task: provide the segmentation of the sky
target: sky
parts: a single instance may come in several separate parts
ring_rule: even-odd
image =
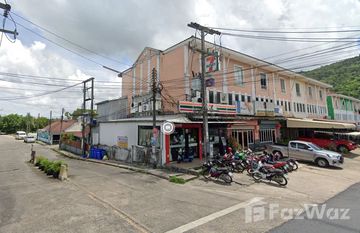
[[[111,0],[97,1],[75,0],[50,0],[46,1],[34,0],[20,1],[6,0],[12,6],[10,14],[15,22],[19,34],[15,41],[9,41],[4,35],[1,41],[0,50],[0,115],[12,113],[48,116],[51,110],[54,117],[60,117],[62,107],[70,112],[81,106],[81,86],[77,86],[49,95],[31,98],[24,98],[71,86],[91,77],[95,77],[95,102],[121,97],[121,80],[116,73],[101,66],[106,66],[121,71],[131,66],[144,47],[148,46],[163,50],[196,33],[192,28],[187,27],[187,23],[194,22],[210,27],[255,30],[281,30],[286,32],[275,36],[294,37],[304,37],[304,34],[289,32],[293,31],[360,29],[360,0],[256,0],[252,1],[238,0],[180,0],[155,0],[149,1],[131,0],[123,1]],[[307,66],[327,61],[335,61],[358,55],[359,46],[350,48],[341,52],[317,59],[298,60],[288,63],[281,61],[303,53],[339,45],[339,43],[308,43],[302,42],[263,40],[224,35],[221,35],[221,45],[289,68]],[[348,37],[357,38],[360,32],[344,33],[338,32],[324,37]],[[8,16],[5,29],[14,30],[14,24]],[[220,43],[220,37],[207,36],[208,41]],[[311,33],[308,37],[325,36]],[[25,75],[20,78],[12,74]],[[287,53],[281,57],[272,56]],[[230,33],[242,33],[234,30]],[[265,35],[260,33],[255,35]]]

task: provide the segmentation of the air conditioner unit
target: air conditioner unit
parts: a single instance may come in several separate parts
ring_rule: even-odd
[[[228,102],[227,97],[228,97],[226,93],[221,93],[221,103],[223,104],[227,104]]]

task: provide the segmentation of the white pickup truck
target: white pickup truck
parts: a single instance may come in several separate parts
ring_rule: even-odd
[[[336,152],[326,150],[317,146],[310,142],[301,141],[295,140],[297,141],[290,141],[288,146],[276,145],[271,145],[267,146],[266,151],[270,153],[279,153],[281,157],[290,157],[301,161],[311,161],[316,163],[319,167],[336,166],[340,166],[344,163],[344,159],[342,155]]]

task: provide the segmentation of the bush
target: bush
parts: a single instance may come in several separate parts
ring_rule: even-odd
[[[50,162],[49,161],[47,158],[43,158],[39,163],[39,168],[42,170],[44,170],[46,165]]]
[[[48,160],[46,160],[44,164],[44,172],[47,173],[51,167],[53,163],[54,162],[52,162]]]
[[[40,166],[40,162],[45,159],[47,159],[45,157],[41,156],[37,156],[36,158],[36,162],[35,166]]]

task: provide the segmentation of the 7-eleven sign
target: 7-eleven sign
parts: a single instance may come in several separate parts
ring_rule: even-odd
[[[219,70],[218,55],[218,53],[216,52],[212,54],[205,57],[205,72],[207,73],[214,72]]]

